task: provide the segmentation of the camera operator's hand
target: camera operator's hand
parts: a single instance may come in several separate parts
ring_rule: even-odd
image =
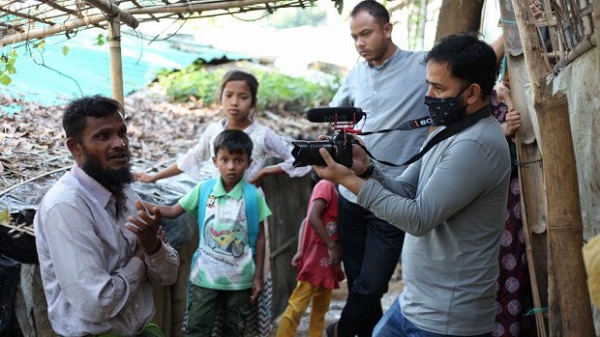
[[[368,168],[369,168],[371,161],[366,152],[364,148],[364,144],[361,138],[355,137],[354,139],[358,141],[361,144],[352,144],[352,155],[353,159],[352,170],[359,176],[365,173]]]
[[[354,171],[341,164],[337,163],[331,156],[326,149],[320,147],[319,152],[326,164],[326,166],[313,165],[313,168],[318,175],[318,176],[322,178],[344,186],[350,190],[353,193],[357,195],[365,181],[358,177]],[[360,149],[361,150],[364,154],[364,150]],[[359,148],[361,147],[355,145]]]

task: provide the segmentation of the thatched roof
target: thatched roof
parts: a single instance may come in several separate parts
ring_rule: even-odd
[[[280,8],[293,7],[308,7],[314,4],[315,0],[55,0],[9,0],[0,2],[0,47],[27,40],[40,38],[64,32],[71,34],[79,30],[94,27],[106,27],[110,21],[118,15],[121,23],[135,29],[142,23],[156,23],[165,20],[185,20],[241,13],[252,11],[263,11],[271,13]],[[341,6],[341,1],[336,1],[336,6]]]

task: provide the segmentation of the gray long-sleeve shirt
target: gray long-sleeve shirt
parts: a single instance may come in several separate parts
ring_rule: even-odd
[[[352,106],[360,108],[367,114],[366,120],[360,124],[365,132],[368,132],[397,127],[403,123],[424,117],[429,116],[427,109],[423,102],[428,87],[425,82],[426,73],[424,61],[425,52],[415,52],[402,50],[398,48],[395,53],[380,66],[375,66],[363,61],[356,64],[349,73],[344,83],[331,101],[330,106]],[[418,152],[420,147],[427,136],[427,127],[417,129],[374,134],[361,137],[366,146],[376,159],[401,164]],[[382,168],[387,175],[398,176],[404,170],[405,166],[398,167],[386,166]],[[343,197],[354,202],[357,198],[341,185],[340,192]]]
[[[419,328],[441,334],[464,335],[477,335],[494,330],[496,281],[498,276],[498,258],[508,192],[510,171],[510,158],[508,146],[499,124],[493,117],[487,117],[468,129],[437,144],[420,160],[409,166],[397,181],[377,170],[363,186],[358,195],[357,203],[373,211],[375,215],[406,231],[402,255],[402,269],[405,288],[399,299],[403,314]]]

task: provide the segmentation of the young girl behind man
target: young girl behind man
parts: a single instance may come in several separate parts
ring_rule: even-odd
[[[217,135],[225,129],[233,129],[242,130],[248,134],[254,143],[254,149],[252,155],[252,163],[246,172],[245,180],[258,186],[264,178],[270,175],[287,173],[290,177],[302,177],[312,169],[308,166],[295,168],[291,163],[295,160],[291,154],[292,146],[271,129],[254,120],[259,84],[255,76],[244,71],[238,70],[230,70],[223,77],[220,87],[218,100],[225,117],[219,121],[211,124],[205,129],[195,146],[189,150],[172,165],[154,174],[140,173],[134,173],[134,179],[143,182],[153,182],[180,174],[185,173],[198,180],[202,180],[208,177],[216,177],[218,174],[210,161],[211,155],[211,145]],[[264,167],[265,162],[270,157],[280,158],[285,160],[279,164]]]

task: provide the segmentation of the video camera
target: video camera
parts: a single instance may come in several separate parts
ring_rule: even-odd
[[[325,148],[336,162],[350,168],[352,165],[352,144],[358,143],[351,134],[358,134],[362,131],[354,129],[355,125],[366,115],[360,108],[352,107],[335,107],[331,108],[315,108],[308,111],[307,117],[310,122],[329,122],[331,128],[334,132],[330,139],[322,141],[292,141],[293,146],[292,155],[294,158],[293,166],[298,167],[312,165],[326,165],[319,152],[319,148]]]

